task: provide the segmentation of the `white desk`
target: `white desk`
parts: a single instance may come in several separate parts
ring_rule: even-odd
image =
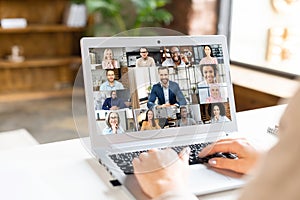
[[[65,141],[6,151],[0,151],[0,199],[13,199],[34,200],[47,199],[64,200],[69,199],[76,200],[89,199],[87,200],[112,199],[129,199],[129,196],[119,187],[113,188],[108,181],[110,177],[106,172],[103,167],[98,164],[97,160],[92,157],[81,143],[80,139]],[[239,130],[248,138],[258,145],[264,147],[268,147],[277,141],[274,137],[266,133],[267,126],[276,123],[285,106],[277,106],[238,113],[238,118]],[[237,191],[229,191],[201,197],[201,199],[234,199],[237,195]]]

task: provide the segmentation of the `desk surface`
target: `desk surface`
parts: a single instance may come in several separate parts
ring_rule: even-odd
[[[75,139],[66,141],[47,144],[24,148],[15,149],[7,151],[0,151],[0,177],[1,199],[28,199],[32,200],[39,199],[57,199],[55,200],[66,199],[87,199],[91,200],[96,199],[130,199],[126,192],[119,187],[113,188],[108,181],[110,177],[103,167],[99,165],[96,159],[87,151],[86,147],[80,139]],[[285,107],[286,106],[277,106],[238,113],[237,117],[239,128],[239,132],[257,145],[263,148],[268,148],[276,142],[276,138],[266,133],[267,127],[275,124],[278,120]],[[201,199],[235,199],[237,195],[237,190],[202,196]]]

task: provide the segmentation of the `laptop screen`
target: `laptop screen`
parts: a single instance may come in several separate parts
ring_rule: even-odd
[[[96,141],[104,141],[112,144],[121,142],[147,138],[155,138],[188,134],[197,134],[213,132],[217,130],[232,131],[236,130],[234,101],[229,70],[229,61],[225,38],[221,36],[191,37],[185,36],[163,37],[109,38],[86,38],[82,39],[83,68],[90,130],[91,138]]]

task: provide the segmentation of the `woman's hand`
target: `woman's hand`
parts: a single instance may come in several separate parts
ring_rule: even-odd
[[[142,154],[137,158],[133,160],[134,173],[141,187],[145,194],[152,198],[155,198],[167,192],[174,191],[182,191],[186,190],[187,185],[188,169],[189,149],[184,149],[178,156],[175,151],[171,149],[161,150],[156,150],[154,149]]]
[[[217,122],[218,121],[220,116],[219,115],[215,115],[214,118]]]
[[[228,152],[236,154],[238,157],[238,159],[234,159],[214,158],[210,159],[208,163],[211,166],[216,168],[225,169],[231,170],[236,172],[245,174],[250,171],[249,170],[253,168],[257,161],[260,156],[259,152],[255,150],[253,146],[250,145],[246,139],[245,139],[239,138],[241,139],[226,139],[220,140],[206,147],[199,153],[199,157],[204,157],[219,152]]]
[[[118,129],[118,124],[116,123],[112,123],[111,125],[112,131],[115,135],[116,134]]]

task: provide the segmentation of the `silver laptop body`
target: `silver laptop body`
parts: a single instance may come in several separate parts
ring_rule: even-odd
[[[121,183],[125,190],[138,199],[147,199],[140,189],[133,175],[126,175],[109,156],[113,154],[159,148],[179,146],[207,142],[212,142],[237,132],[236,114],[234,98],[229,66],[229,58],[225,36],[153,36],[149,37],[87,37],[81,39],[81,48],[89,131],[93,154],[112,176]],[[169,71],[169,80],[177,83],[185,99],[185,104],[166,109],[160,109],[153,107],[155,119],[162,129],[141,131],[141,125],[145,118],[145,113],[149,109],[148,104],[154,85],[159,84],[158,67],[167,66]],[[201,164],[190,165],[189,189],[197,195],[205,194],[237,188],[244,184],[244,180],[221,174]],[[215,81],[221,93],[222,98],[218,101],[225,107],[226,122],[214,123],[208,110],[209,104],[212,106],[214,103],[209,103],[208,98],[212,95],[210,91],[210,84],[205,85],[205,78],[201,72],[202,60],[205,56],[204,46],[209,44],[216,62]],[[111,98],[111,90],[116,90],[117,96],[126,106],[113,111],[104,109],[103,105],[106,99]],[[119,117],[118,126],[122,127],[122,132],[113,135],[104,131],[108,129],[108,117],[111,112],[117,112]],[[136,63],[141,56],[140,48],[145,46],[149,57],[153,58],[155,66],[147,67],[137,67]],[[186,106],[190,118],[195,121],[196,125],[178,127],[180,107]],[[185,56],[189,62],[175,66],[171,64],[165,64],[167,59],[172,59],[172,47],[177,47],[181,56]],[[109,70],[113,71],[115,80],[119,83],[117,87],[110,89],[106,84],[108,79],[106,75]],[[106,54],[109,49],[112,53],[110,60],[114,60],[114,66],[106,67]],[[152,103],[159,105],[159,99]]]

